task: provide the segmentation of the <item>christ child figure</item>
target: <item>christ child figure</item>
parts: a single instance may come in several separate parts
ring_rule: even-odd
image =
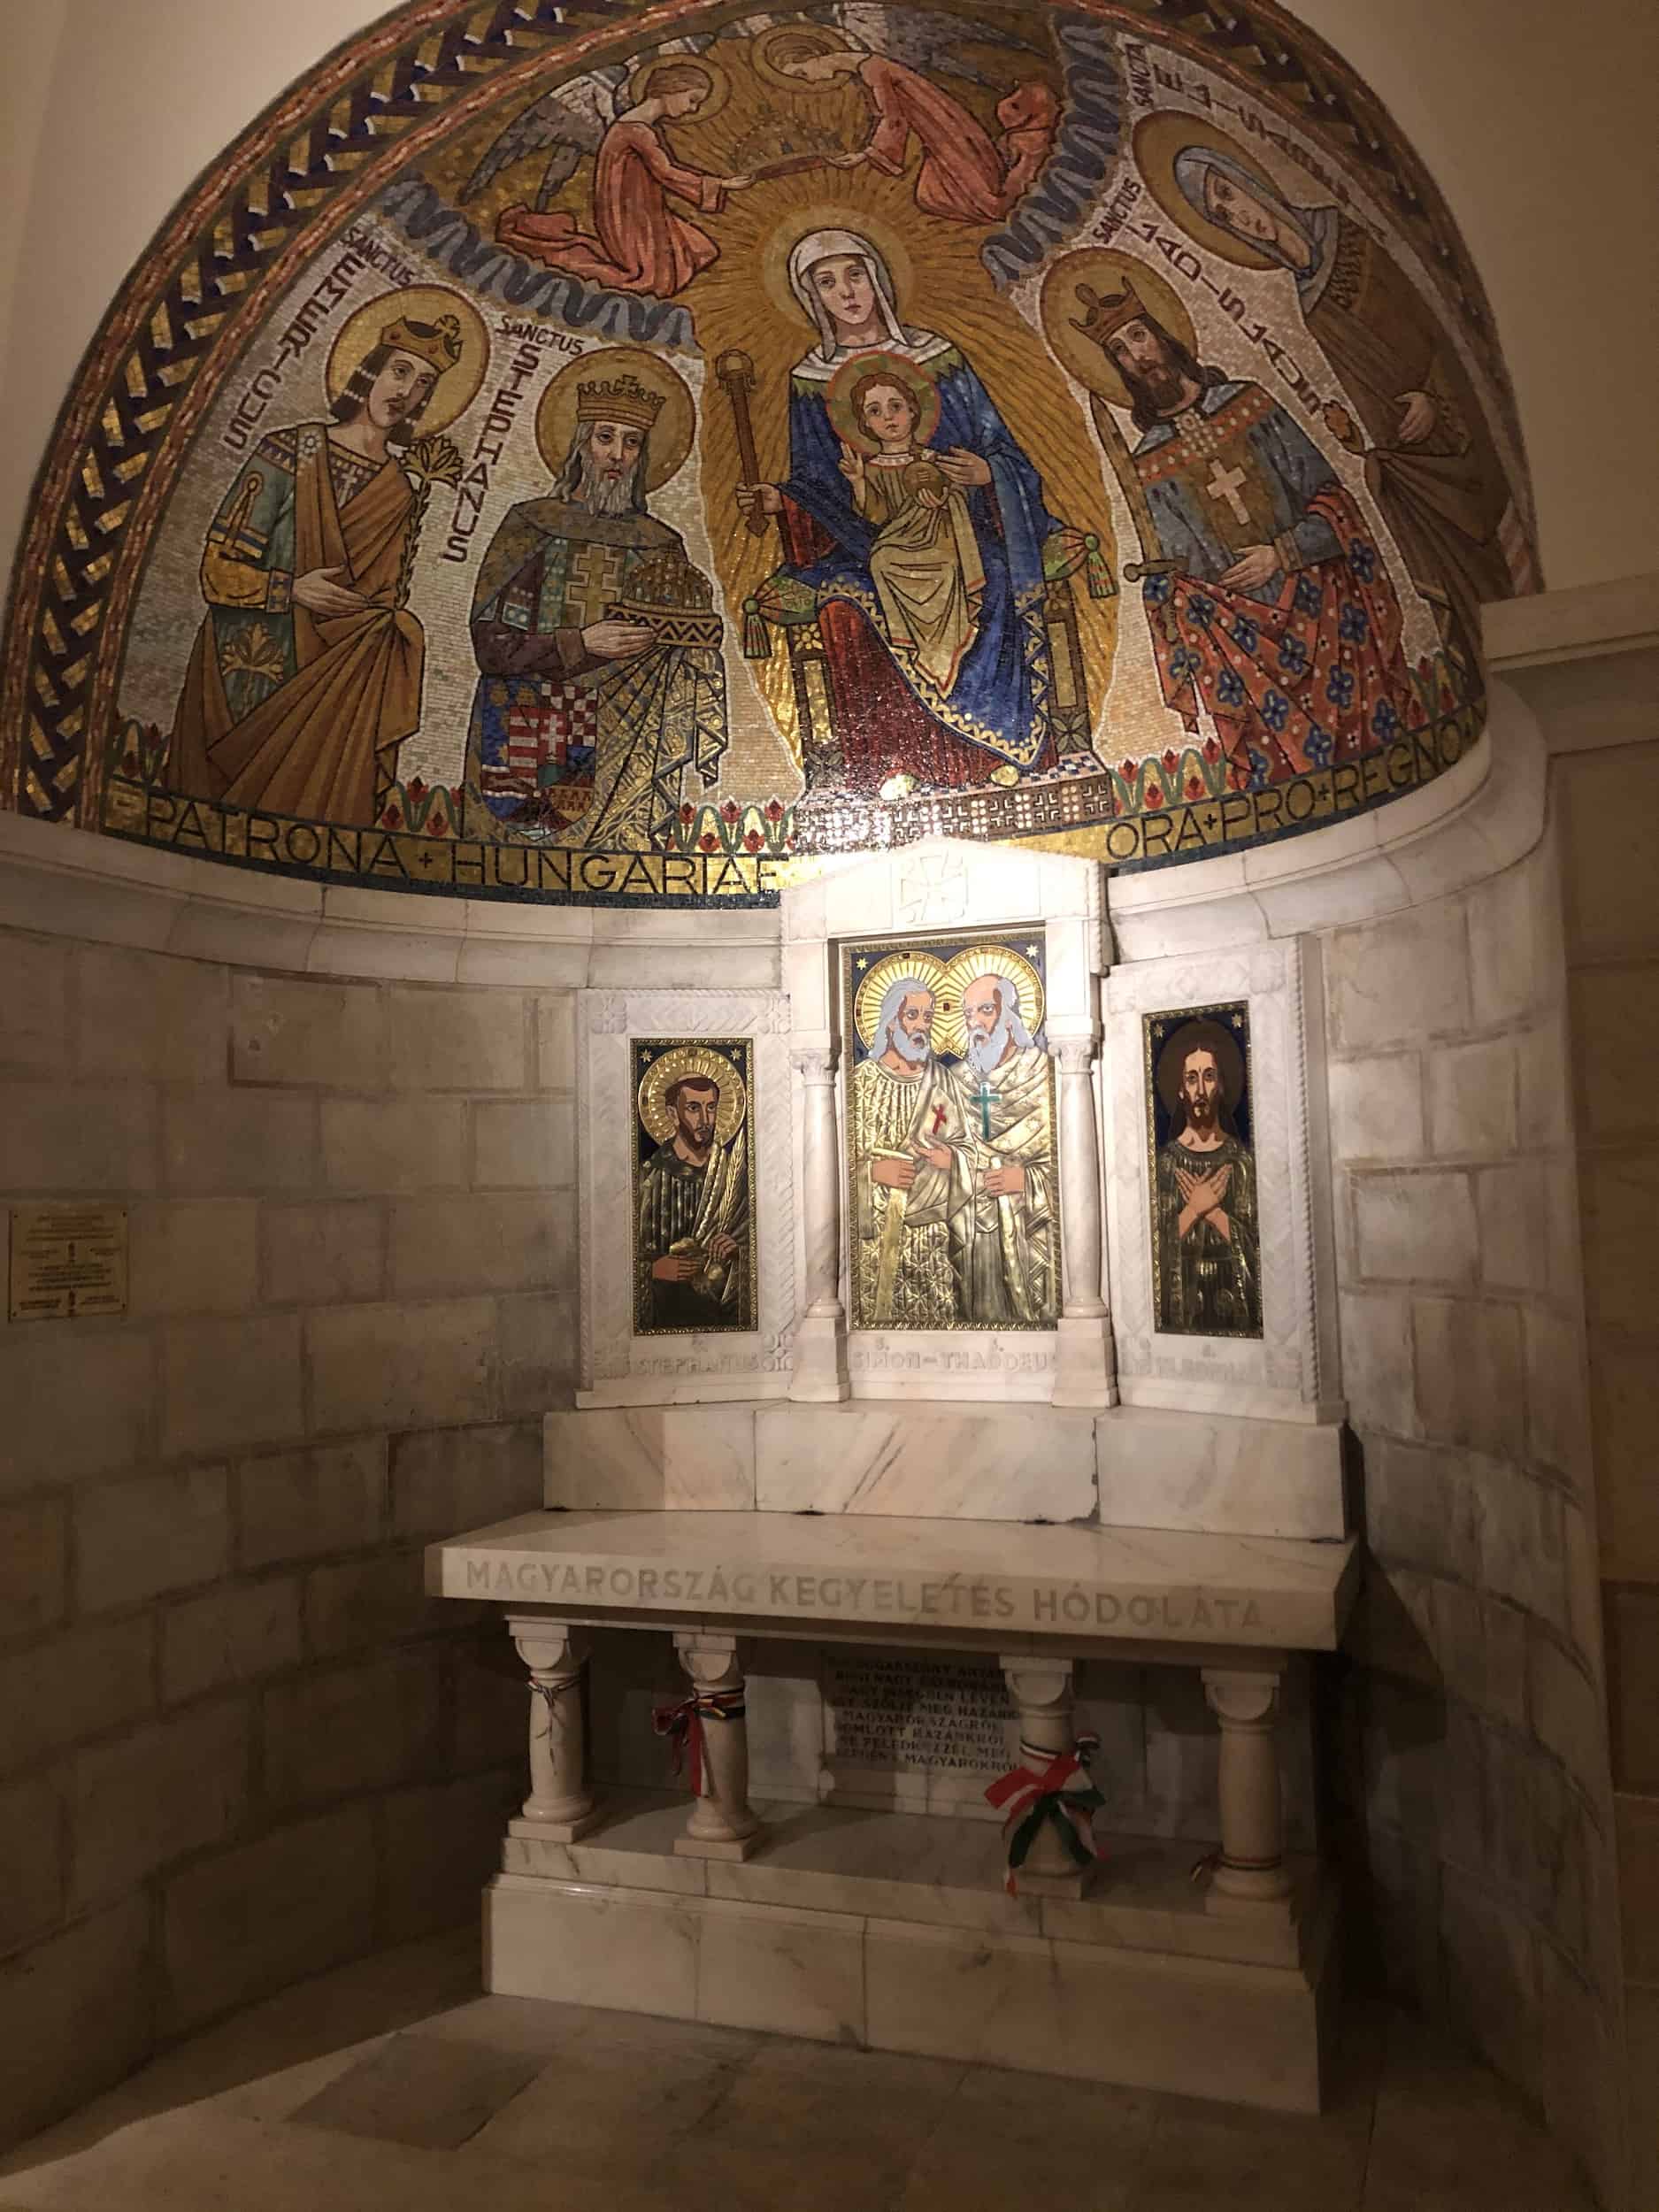
[[[927,451],[922,430],[922,401],[909,376],[877,366],[865,369],[853,384],[850,397],[851,427],[877,449],[867,455],[860,443],[842,436],[840,470],[849,481],[856,511],[874,532],[869,566],[885,630],[894,650],[906,654],[940,694],[949,695],[976,632],[985,576],[966,496]]]

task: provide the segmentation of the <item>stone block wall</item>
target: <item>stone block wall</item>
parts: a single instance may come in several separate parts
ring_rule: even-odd
[[[35,1321],[0,1326],[0,2139],[36,2127],[117,2078],[158,2045],[307,1972],[471,1916],[510,1801],[523,1792],[526,1691],[504,1638],[462,1607],[423,1596],[423,1543],[540,1505],[540,1417],[573,1371],[573,1001],[567,992],[313,979],[11,931],[1,941],[9,984],[0,1005],[0,1203],[65,1197],[121,1202],[130,1219],[130,1309],[125,1320]]]
[[[1632,2143],[1632,2203],[1659,2203],[1659,1294],[1647,1264],[1659,1245],[1659,722],[1653,686],[1659,654],[1648,651],[1644,681],[1630,683],[1627,695],[1646,704],[1629,732],[1647,741],[1570,753],[1554,764],[1562,821],[1563,901],[1583,1214],[1586,1289],[1617,1832],[1623,1915]]]
[[[1363,1458],[1365,1530],[1372,1561],[1348,1688],[1347,1826],[1379,1968],[1401,1993],[1457,2020],[1489,2057],[1545,2107],[1551,2124],[1603,2175],[1617,2130],[1619,1978],[1613,1809],[1609,1790],[1565,988],[1555,842],[1548,837],[1526,859],[1472,888],[1326,936],[1326,986],[1344,1385]]]

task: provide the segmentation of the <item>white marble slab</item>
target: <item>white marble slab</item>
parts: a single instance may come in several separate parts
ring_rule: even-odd
[[[1102,1530],[859,1516],[780,1516],[750,1512],[580,1512],[533,1514],[428,1548],[427,1586],[432,1594],[547,1607],[563,1615],[683,1626],[698,1620],[757,1624],[769,1620],[856,1632],[865,1624],[915,1626],[951,1649],[953,1637],[998,1640],[1012,1650],[1058,1640],[1085,1647],[1104,1642],[1334,1649],[1357,1581],[1356,1545],[1177,1532]]]
[[[750,1406],[636,1407],[550,1412],[543,1419],[544,1502],[548,1507],[634,1511],[752,1509],[756,1502],[754,1414]]]
[[[872,1919],[865,1923],[866,2033],[872,2047],[1219,2099],[1284,2111],[1314,2112],[1319,2109],[1319,2018],[1323,1962],[1317,1979],[1286,1969],[1124,1952],[1048,1939],[1002,1938]]]
[[[556,1412],[544,1417],[544,1504],[555,1508],[603,1510],[743,1510],[993,1521],[1092,1522],[1111,1526],[1330,1540],[1348,1533],[1339,1426],[1126,1406],[1100,1415],[1048,1408],[852,1402],[818,1405],[748,1402],[715,1406],[611,1408]]]
[[[861,1922],[842,1914],[786,1909],[711,1898],[701,1909],[696,2017],[703,2022],[846,2044],[863,2044],[864,2037],[864,1932]]]
[[[838,1405],[775,1405],[756,1414],[756,1502],[762,1510],[1022,1521],[1073,1521],[1092,1517],[1095,1505],[1094,1417],[1090,1414],[989,1406],[972,1409],[852,1403]]]
[[[497,1993],[605,2006],[1230,2100],[1281,2110],[1318,2109],[1320,2014],[1329,1987],[1333,1904],[1307,1864],[1298,1870],[1303,1909],[1297,1916],[1209,1915],[1185,1875],[1186,1849],[1110,1836],[1099,1895],[1074,1905],[1002,1896],[994,1835],[895,1815],[873,1819],[777,1807],[761,1855],[741,1865],[680,1860],[671,1850],[675,1807],[616,1806],[608,1829],[572,1847],[509,1842],[512,1867],[486,1891],[486,1985]]]
[[[484,1984],[492,1993],[530,1997],[557,1994],[568,2002],[687,2018],[695,2017],[700,1900],[667,1893],[577,1886],[557,1888],[538,1878],[502,1873],[488,1891],[484,1931]],[[556,1895],[558,1909],[551,1915],[546,1908]]]
[[[1125,1405],[1096,1417],[1099,1517],[1105,1525],[1331,1540],[1348,1533],[1342,1471],[1342,1434],[1340,1426],[1158,1410]]]

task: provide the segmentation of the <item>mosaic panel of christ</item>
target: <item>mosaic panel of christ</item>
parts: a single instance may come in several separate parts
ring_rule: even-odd
[[[1237,1002],[1150,1016],[1145,1019],[1147,1118],[1150,1148],[1151,1229],[1156,1326],[1164,1333],[1259,1338],[1263,1333],[1256,1167],[1252,1133],[1248,1006]]]

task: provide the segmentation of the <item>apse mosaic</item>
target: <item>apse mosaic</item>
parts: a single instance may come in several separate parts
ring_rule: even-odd
[[[1485,301],[1431,184],[1370,98],[1308,32],[1269,8],[1217,19],[1146,5],[657,7],[636,35],[625,8],[427,4],[367,32],[255,127],[164,233],[118,303],[61,423],[13,595],[3,724],[16,804],[152,843],[292,873],[490,896],[756,902],[827,856],[940,834],[1039,840],[1129,868],[1179,861],[1315,827],[1419,786],[1456,760],[1481,727],[1479,604],[1533,586],[1525,481]]]
[[[1003,938],[843,946],[841,984],[845,1042],[848,1210],[852,1326],[879,1330],[1052,1328],[1061,1305],[1060,1226],[1053,1072],[1045,1034],[1045,950],[1041,930]]]

